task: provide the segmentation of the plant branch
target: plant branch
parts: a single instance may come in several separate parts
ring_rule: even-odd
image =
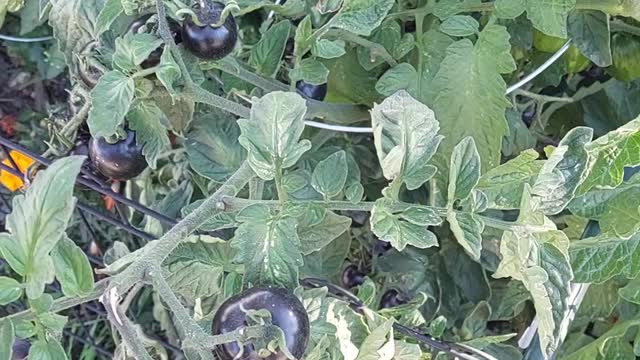
[[[67,296],[54,300],[50,309],[50,312],[56,313],[76,306],[85,303],[96,300],[99,298],[107,287],[111,279],[105,279],[95,283],[94,288],[90,293],[82,296]],[[29,309],[0,318],[0,322],[9,321],[15,322],[34,319],[36,315],[34,311]]]
[[[635,26],[628,24],[621,20],[615,19],[610,22],[610,27],[612,32],[625,32],[636,36],[640,36],[640,27]]]
[[[327,36],[342,39],[356,44],[369,49],[372,57],[372,59],[376,57],[380,57],[392,67],[397,65],[397,62],[388,52],[381,44],[376,43],[364,38],[345,30],[337,29],[332,29],[327,32]]]
[[[535,100],[542,103],[553,102],[569,103],[573,103],[577,100],[571,97],[559,97],[539,94],[531,92],[521,89],[517,89],[514,94],[527,97]]]

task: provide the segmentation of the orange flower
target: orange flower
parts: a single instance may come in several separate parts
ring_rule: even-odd
[[[24,184],[22,179],[6,171],[0,170],[0,183],[12,192],[17,190],[21,188]],[[17,166],[19,171],[24,174],[27,168],[34,163],[34,160],[27,156],[19,152],[11,150],[10,155],[13,160]],[[2,161],[2,163],[13,168],[13,164],[9,158],[7,158]]]

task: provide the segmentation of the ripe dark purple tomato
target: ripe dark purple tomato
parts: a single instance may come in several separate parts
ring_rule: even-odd
[[[16,339],[12,347],[12,355],[11,360],[23,360],[27,358],[28,356],[31,345],[28,341],[20,339]]]
[[[217,27],[211,25],[218,23],[225,4],[215,1],[205,1],[205,9],[196,4],[194,11],[199,21],[203,26],[197,25],[190,16],[183,21],[181,36],[185,46],[188,50],[199,58],[211,60],[219,60],[230,54],[233,50],[236,44],[238,37],[238,30],[235,20],[232,15],[229,15],[221,26]]]
[[[344,270],[342,274],[341,280],[344,287],[348,289],[348,288],[352,288],[363,284],[365,279],[366,274],[359,270],[357,266],[352,264],[352,265],[347,266]]]
[[[320,101],[324,100],[327,93],[327,85],[326,83],[319,85],[312,85],[301,80],[296,83],[296,88],[303,97]]]
[[[286,289],[266,287],[254,287],[228,299],[222,304],[215,314],[212,325],[212,334],[217,335],[231,332],[243,326],[247,326],[246,317],[246,310],[255,310],[266,309],[272,313],[272,323],[282,329],[289,352],[299,360],[304,353],[309,339],[310,326],[307,313],[303,305],[293,293]],[[256,349],[251,344],[244,346],[242,357],[237,357],[240,352],[240,346],[236,343],[228,343],[216,347],[214,351],[221,360],[287,360],[286,355],[280,351],[273,353],[266,357],[259,357]]]
[[[394,289],[390,289],[382,295],[380,302],[380,308],[382,309],[395,307],[404,304],[408,302],[407,299],[396,290]]]
[[[89,155],[94,166],[100,173],[115,180],[127,180],[135,177],[141,173],[147,167],[147,163],[142,151],[142,146],[137,145],[135,139],[135,132],[127,130],[127,137],[113,144],[108,143],[104,138],[92,139],[89,146]]]

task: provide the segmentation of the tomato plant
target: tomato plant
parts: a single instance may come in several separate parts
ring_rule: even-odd
[[[0,120],[0,171],[0,358],[43,359],[320,359],[345,360],[510,359],[635,359],[640,352],[640,255],[640,150],[640,7],[633,0],[497,0],[493,1],[457,0],[286,0],[6,0],[0,2]]]

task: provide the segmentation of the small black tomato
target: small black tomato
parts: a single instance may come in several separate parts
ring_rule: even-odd
[[[11,360],[23,360],[27,358],[28,356],[31,345],[28,341],[20,339],[16,339],[12,347],[12,355]]]
[[[230,54],[233,50],[237,41],[238,36],[238,32],[235,20],[232,15],[228,15],[221,27],[213,27],[219,20],[222,12],[224,8],[224,4],[216,1],[206,1],[204,9],[197,5],[194,10],[198,20],[203,26],[196,25],[191,17],[187,17],[183,22],[181,35],[185,47],[192,53],[200,58],[214,60],[218,60]]]
[[[102,174],[115,180],[127,180],[137,176],[148,166],[142,151],[142,146],[137,145],[135,139],[135,132],[127,130],[127,137],[113,144],[108,143],[105,138],[91,139],[89,147],[89,155],[95,168]]]
[[[363,284],[366,275],[361,271],[359,270],[357,266],[352,264],[346,267],[343,271],[341,279],[342,283],[345,288],[352,288]]]
[[[309,339],[310,326],[308,316],[302,303],[288,290],[282,288],[256,287],[247,290],[226,300],[217,311],[214,317],[212,325],[212,334],[216,335],[231,332],[246,325],[246,310],[255,310],[266,309],[272,313],[272,323],[282,329],[288,350],[293,356],[300,359],[304,353]],[[253,345],[246,345],[243,350],[243,356],[237,357],[241,350],[237,343],[226,343],[215,348],[216,355],[222,360],[287,360],[286,355],[279,350],[265,358],[259,357],[257,352]]]
[[[143,61],[140,66],[144,69],[150,68],[159,65],[163,51],[164,46],[160,46],[151,53],[148,58]],[[153,14],[148,14],[140,17],[133,21],[129,26],[126,33],[130,33],[134,34],[139,33],[141,28],[145,25],[147,25],[148,20],[150,19]],[[182,42],[180,30],[180,26],[173,20],[169,19],[168,22],[170,31],[175,42],[178,44]]]
[[[536,105],[532,105],[527,108],[526,108],[522,114],[522,119],[526,126],[530,127],[536,115]]]
[[[403,304],[407,303],[407,299],[403,296],[395,289],[390,289],[382,295],[380,302],[380,308],[382,309],[395,307]]]
[[[316,100],[320,101],[324,100],[327,93],[327,85],[326,83],[319,85],[312,85],[301,80],[296,83],[296,88],[301,95],[307,98]]]

